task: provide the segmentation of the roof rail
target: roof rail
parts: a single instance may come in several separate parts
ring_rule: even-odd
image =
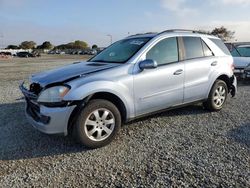
[[[184,32],[195,33],[199,33],[199,31],[192,30],[182,29],[172,29],[170,30],[166,30],[162,32],[161,31],[158,35],[165,33],[176,32]]]
[[[136,36],[144,35],[155,34],[159,34],[156,32],[148,32],[144,33],[139,33],[131,35],[130,35],[127,37],[125,38],[128,38]]]

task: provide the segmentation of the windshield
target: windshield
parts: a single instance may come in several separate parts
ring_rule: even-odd
[[[232,51],[231,52],[231,53],[233,57],[241,57],[239,56],[244,57],[250,57],[250,46],[246,46],[248,47],[235,47],[237,48],[234,47]]]
[[[124,63],[126,62],[146,44],[151,38],[149,37],[143,37],[139,38],[136,38],[124,39],[117,42],[113,44],[97,55],[88,61],[93,62],[101,62],[120,63]]]

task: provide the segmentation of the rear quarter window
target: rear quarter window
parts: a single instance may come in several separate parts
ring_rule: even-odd
[[[204,41],[202,39],[202,43],[204,54],[205,57],[209,57],[215,55],[213,53]]]
[[[216,47],[217,46],[227,55],[231,55],[230,51],[228,49],[224,43],[219,39],[210,38],[210,39],[215,45],[216,43]]]

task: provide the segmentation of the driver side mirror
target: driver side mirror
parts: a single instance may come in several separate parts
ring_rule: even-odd
[[[156,61],[151,59],[148,59],[144,60],[139,63],[139,67],[141,70],[148,69],[154,69],[158,67],[156,66],[158,66]]]

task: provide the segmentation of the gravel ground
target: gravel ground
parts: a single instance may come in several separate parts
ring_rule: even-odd
[[[204,111],[200,105],[196,105],[166,112],[130,123],[123,127],[117,139],[109,145],[101,149],[89,150],[77,144],[71,139],[67,137],[45,135],[32,128],[27,122],[24,116],[24,102],[18,88],[19,81],[32,73],[62,65],[72,63],[75,59],[65,58],[59,58],[43,57],[39,59],[25,60],[0,60],[0,187],[71,187],[75,186],[88,187],[188,187],[250,187],[250,83],[240,83],[237,98],[229,99],[225,108],[217,113],[211,113]]]

